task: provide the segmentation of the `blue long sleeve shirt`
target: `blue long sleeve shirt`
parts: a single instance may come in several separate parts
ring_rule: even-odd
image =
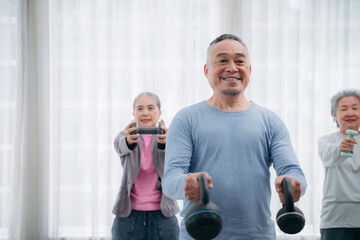
[[[210,191],[210,201],[214,202],[221,210],[224,222],[223,229],[216,239],[276,239],[274,223],[271,219],[270,202],[271,196],[270,175],[269,168],[273,165],[278,175],[288,175],[301,181],[302,195],[306,188],[306,181],[293,149],[287,129],[282,120],[274,113],[252,102],[250,107],[244,111],[234,112],[227,112],[211,107],[205,101],[180,110],[172,121],[168,131],[165,159],[165,172],[162,180],[164,194],[175,199],[180,199],[184,201],[183,208],[180,215],[183,217],[192,202],[186,199],[184,189],[185,179],[189,173],[205,171],[213,178],[213,187]],[[181,229],[181,239],[192,239],[188,236],[182,220]]]

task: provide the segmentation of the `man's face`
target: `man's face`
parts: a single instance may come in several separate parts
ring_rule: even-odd
[[[156,100],[149,96],[146,96],[146,95],[141,97],[136,101],[134,110],[133,115],[138,124],[138,126],[143,127],[152,127],[156,126],[161,114],[161,112],[158,107],[157,104]]]
[[[341,98],[338,102],[337,108],[336,110],[336,114],[334,118],[337,122],[339,124],[340,130],[341,133],[346,134],[346,129],[350,129],[358,131],[360,124],[360,102],[358,98],[354,96],[349,96]]]
[[[215,94],[230,96],[242,95],[248,85],[251,72],[251,66],[246,48],[240,43],[234,40],[227,39],[214,44],[209,50],[207,62],[204,67],[204,72]]]

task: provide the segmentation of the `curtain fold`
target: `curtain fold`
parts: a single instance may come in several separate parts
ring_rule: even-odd
[[[47,1],[39,0],[35,1],[20,1],[16,4],[12,3],[12,11],[17,10],[15,16],[17,24],[17,28],[12,30],[17,32],[15,42],[17,43],[16,48],[17,55],[16,60],[16,82],[13,83],[16,87],[15,110],[13,153],[11,160],[9,190],[9,224],[8,239],[47,239],[48,214],[47,173],[47,141],[48,119],[47,115],[48,111],[46,105],[47,100],[48,72],[48,60],[49,50],[47,47],[48,42],[47,19],[48,8]]]
[[[15,81],[13,83],[15,89],[14,94],[14,117],[15,123],[12,127],[13,131],[12,152],[8,169],[1,169],[3,174],[7,171],[9,171],[9,191],[8,200],[9,198],[8,212],[2,209],[3,214],[7,212],[8,224],[2,227],[9,230],[3,236],[12,239],[20,239],[22,224],[21,220],[22,210],[21,208],[24,195],[22,190],[23,188],[23,177],[24,173],[23,162],[23,155],[22,151],[23,147],[24,117],[23,107],[24,103],[23,97],[25,96],[24,89],[23,75],[26,70],[26,66],[22,60],[24,56],[23,52],[26,47],[26,41],[21,41],[22,36],[22,32],[26,33],[26,19],[27,3],[20,4],[20,1],[14,1],[12,5],[8,0],[8,7],[5,12],[9,14],[12,12],[11,9],[15,9],[15,13],[13,17],[16,19],[16,25],[12,25],[12,30],[16,33],[13,39],[12,39],[7,43],[15,42],[14,50],[16,53],[14,57],[15,64],[14,68],[16,69],[13,78]],[[11,49],[8,44],[8,49]]]
[[[34,0],[30,1],[2,1],[0,12],[1,31],[0,62],[0,80],[5,83],[0,91],[0,116],[4,124],[0,126],[0,177],[0,227],[0,237],[11,239],[109,239],[113,217],[111,211],[121,180],[121,165],[112,145],[113,138],[132,120],[132,100],[141,91],[152,91],[160,96],[164,122],[168,127],[176,112],[185,106],[207,99],[212,93],[203,72],[207,46],[216,37],[223,33],[232,33],[242,38],[249,48],[252,71],[249,88],[244,92],[249,99],[276,112],[288,126],[294,148],[308,181],[308,191],[297,205],[304,213],[307,221],[304,230],[296,236],[288,236],[277,230],[279,239],[318,239],[322,192],[323,168],[317,154],[317,139],[324,134],[338,130],[330,115],[330,97],[339,90],[345,88],[360,88],[360,44],[360,2],[355,0],[336,1],[252,0],[207,1],[203,0],[182,1],[150,0],[119,1]],[[274,217],[281,206],[274,189],[270,208]],[[271,185],[276,173],[272,172]]]

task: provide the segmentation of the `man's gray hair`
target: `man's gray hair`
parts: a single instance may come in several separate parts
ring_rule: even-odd
[[[233,40],[237,41],[244,46],[246,50],[248,55],[249,55],[248,47],[246,45],[242,40],[242,39],[232,34],[222,34],[211,42],[207,50],[207,60],[208,62],[208,58],[211,47],[217,43],[222,41],[225,40],[230,39],[228,40]]]
[[[161,103],[159,98],[156,94],[149,92],[144,92],[140,93],[137,97],[136,96],[133,102],[133,110],[135,110],[135,106],[138,99],[143,96],[148,96],[152,98],[156,101],[156,105],[158,106],[159,110],[161,110]]]

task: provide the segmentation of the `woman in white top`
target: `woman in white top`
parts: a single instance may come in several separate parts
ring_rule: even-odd
[[[319,155],[325,169],[325,177],[324,181],[320,231],[322,240],[360,240],[360,149],[358,143],[360,140],[360,136],[349,137],[346,132],[348,129],[357,131],[354,133],[359,133],[360,119],[360,91],[355,89],[347,89],[339,92],[331,98],[331,114],[339,129],[339,131],[321,137],[318,141],[318,145]],[[352,153],[350,155],[340,154],[344,152]]]

